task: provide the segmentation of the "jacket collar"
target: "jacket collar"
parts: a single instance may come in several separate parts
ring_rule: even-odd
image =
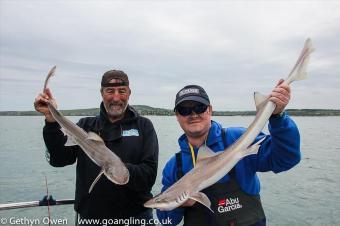
[[[128,106],[126,110],[122,119],[117,121],[113,123],[109,120],[106,110],[103,104],[104,103],[101,103],[100,110],[100,118],[99,133],[101,137],[102,137],[104,141],[112,141],[117,140],[122,138],[122,133],[125,125],[132,123],[136,121],[137,121],[138,115],[138,114],[135,109],[130,106]]]
[[[211,123],[211,128],[210,126],[208,137],[206,142],[207,146],[209,146],[210,147],[219,142],[223,142],[222,139],[221,132],[222,134],[222,126],[218,123],[212,120]],[[190,150],[187,137],[185,134],[182,134],[178,140],[179,145],[182,151],[186,152],[190,152]]]

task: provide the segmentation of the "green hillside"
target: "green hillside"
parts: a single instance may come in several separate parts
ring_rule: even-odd
[[[287,109],[288,114],[294,116],[340,116],[340,110],[334,109]],[[154,108],[149,106],[143,105],[132,105],[132,107],[136,109],[140,115],[154,115],[165,116],[174,115],[173,110],[160,108]],[[99,114],[99,108],[91,108],[89,109],[62,110],[61,109],[62,114],[66,116],[93,116]],[[214,111],[213,114],[215,116],[248,116],[255,115],[255,111]],[[40,116],[41,114],[37,112],[33,111],[0,111],[0,116]]]

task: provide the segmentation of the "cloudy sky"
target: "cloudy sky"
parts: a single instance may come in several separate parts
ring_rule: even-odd
[[[287,108],[325,108],[340,109],[340,3],[333,1],[158,1],[66,1],[59,0],[41,1],[0,0],[0,111],[11,110],[33,110],[33,102],[36,95],[42,90],[44,78],[51,67],[57,64],[57,72],[50,85],[60,109],[89,108],[98,107],[101,99],[99,91],[101,77],[104,72],[111,69],[122,69],[129,75],[132,91],[129,103],[149,105],[154,107],[173,108],[175,94],[182,87],[189,84],[197,84],[203,86],[208,93],[215,110],[254,110],[252,94],[254,90],[267,94],[281,78],[285,78],[294,64],[306,39],[310,36],[316,49],[310,60],[309,79],[292,84],[292,100]]]

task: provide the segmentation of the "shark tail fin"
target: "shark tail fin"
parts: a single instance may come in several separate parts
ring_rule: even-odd
[[[192,199],[200,203],[205,206],[213,213],[215,212],[211,209],[211,203],[209,199],[205,194],[201,192],[199,192],[195,193],[196,194],[190,196],[190,199]]]
[[[310,55],[314,50],[311,39],[308,38],[305,43],[305,44],[297,61],[295,65],[289,75],[286,79],[285,81],[288,85],[289,84],[294,81],[296,81],[303,80],[307,78],[307,66],[309,61]]]
[[[48,85],[48,83],[50,78],[55,75],[56,66],[53,66],[48,73],[48,74],[45,80],[44,85],[43,91],[44,93],[46,89]]]
[[[97,176],[91,185],[89,189],[89,195],[93,189],[95,185],[99,180],[104,173],[103,169],[102,172],[101,170],[98,176]]]

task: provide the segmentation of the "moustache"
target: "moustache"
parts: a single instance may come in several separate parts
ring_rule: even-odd
[[[109,103],[109,107],[123,107],[124,105],[124,103],[118,102],[111,102],[113,103]]]

